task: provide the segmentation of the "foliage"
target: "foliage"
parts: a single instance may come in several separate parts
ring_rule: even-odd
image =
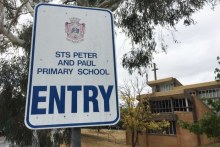
[[[213,109],[215,113],[213,113],[209,112],[205,114],[203,118],[194,123],[185,122],[183,121],[179,121],[180,126],[185,129],[189,130],[189,131],[194,133],[197,134],[205,134],[210,138],[216,138],[220,139],[220,115],[218,115],[220,112],[220,100],[214,102],[210,100],[208,103]]]
[[[216,68],[214,72],[216,75],[215,79],[217,80],[215,81],[220,81],[220,69],[218,68]],[[217,59],[219,66],[220,64],[220,57],[218,55]]]
[[[23,121],[24,120],[25,102],[26,98],[25,97],[26,91],[27,73],[25,72],[27,67],[26,59],[23,57],[13,57],[10,61],[6,61],[3,59],[0,60],[1,64],[0,65],[0,88],[1,86],[0,93],[0,117],[1,115],[0,124],[0,128],[3,128],[6,135],[6,139],[11,141],[12,143],[16,143],[22,146],[26,146],[31,144],[32,136],[32,131],[26,128]]]
[[[23,42],[22,47],[24,50],[24,52],[27,57],[29,57],[30,53],[31,45],[31,39],[30,39],[32,36],[32,23],[30,22],[28,23],[27,24],[22,26],[22,30],[18,32],[19,36],[20,39],[24,40],[24,44]]]
[[[212,6],[216,5],[220,1],[212,0],[189,0],[185,1],[177,0],[125,0],[125,1],[116,14],[118,19],[117,24],[127,35],[132,41],[132,49],[128,53],[124,54],[122,61],[123,67],[127,69],[131,73],[136,69],[140,72],[142,67],[145,68],[150,64],[153,58],[152,54],[156,52],[156,48],[162,49],[164,52],[167,48],[167,46],[163,39],[163,34],[160,34],[162,37],[159,41],[156,36],[157,36],[158,30],[156,29],[158,26],[163,28],[167,28],[175,30],[175,25],[181,21],[182,21],[184,25],[188,26],[195,23],[192,18],[192,14],[203,8],[207,4],[211,4]]]
[[[24,123],[25,103],[26,99],[27,81],[27,61],[26,56],[15,56],[8,60],[2,59],[0,61],[0,90],[0,117],[1,115],[0,124],[0,128],[4,130],[6,139],[10,141],[12,146],[16,144],[15,146],[29,146],[33,144],[32,140],[37,138],[37,143],[39,147],[51,146],[58,147],[63,143],[70,144],[70,129],[45,130],[36,131],[36,137],[33,132],[33,131],[25,127]]]
[[[60,144],[70,144],[71,134],[71,129],[69,128],[65,128],[67,129],[56,129],[53,136],[53,137],[55,141],[55,143],[58,147]]]
[[[40,130],[42,131],[37,131],[37,135],[38,139],[39,143],[38,141],[40,147],[49,146],[47,147],[52,146],[53,146],[53,142],[51,136],[51,130]]]
[[[70,134],[68,133],[68,129],[59,130],[54,131],[48,130],[41,130],[37,131],[35,136],[32,131],[25,127],[24,122],[25,105],[26,97],[27,85],[28,71],[28,67],[30,48],[30,39],[32,26],[31,28],[29,24],[25,30],[20,32],[19,31],[19,35],[27,41],[24,45],[24,53],[27,54],[15,56],[9,52],[11,50],[9,47],[6,57],[9,59],[1,58],[0,61],[0,117],[1,115],[0,124],[0,128],[4,130],[6,137],[6,139],[10,141],[12,146],[15,144],[22,146],[28,146],[32,145],[33,139],[37,141],[38,146],[42,147],[47,146],[58,146],[62,143],[69,143],[68,139],[70,139]]]
[[[131,133],[132,141],[132,147],[135,147],[137,142],[138,133],[144,131],[148,130],[146,129],[161,130],[169,126],[169,122],[165,121],[157,122],[152,119],[158,115],[156,114],[151,113],[149,101],[150,100],[144,99],[141,96],[145,84],[143,83],[140,84],[136,78],[136,82],[130,81],[130,86],[128,83],[123,85],[125,87],[121,87],[120,94],[121,94],[121,98],[124,103],[123,110],[121,113],[121,118],[123,123],[123,127]],[[136,101],[136,96],[139,100],[139,102]]]
[[[187,129],[191,132],[195,133],[196,134],[201,134],[205,133],[209,138],[214,137],[220,139],[220,117],[214,114],[207,113],[204,117],[205,118],[200,119],[198,122],[194,123],[190,123],[182,121],[179,122],[180,126],[185,129]]]

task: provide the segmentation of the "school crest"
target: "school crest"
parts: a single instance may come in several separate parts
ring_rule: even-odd
[[[70,18],[70,22],[66,22],[65,25],[65,31],[67,35],[67,40],[71,41],[75,43],[77,43],[84,40],[85,28],[85,23],[80,23],[79,21],[81,20],[78,18]]]

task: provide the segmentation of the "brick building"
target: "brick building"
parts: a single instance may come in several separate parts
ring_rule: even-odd
[[[152,89],[152,93],[140,96],[145,99],[150,99],[151,109],[152,113],[160,113],[156,119],[155,117],[156,121],[166,120],[170,122],[170,127],[163,131],[147,130],[147,132],[142,132],[138,137],[138,145],[146,147],[194,147],[199,145],[210,144],[216,141],[212,139],[208,139],[206,135],[198,135],[191,133],[187,130],[181,128],[177,123],[178,120],[182,120],[192,122],[194,122],[203,117],[206,112],[212,112],[212,111],[207,104],[208,99],[216,100],[216,99],[220,98],[220,84],[215,81],[203,83],[188,85],[183,85],[176,79],[171,77],[171,78],[156,80],[148,82],[148,84]],[[127,144],[131,144],[131,137],[129,133],[126,133]]]

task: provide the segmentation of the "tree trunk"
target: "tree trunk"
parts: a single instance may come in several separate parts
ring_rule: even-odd
[[[38,142],[37,131],[33,131],[32,142],[32,143],[31,147],[38,147]]]
[[[132,147],[136,147],[137,142],[138,138],[138,132],[134,130],[132,130],[132,137],[131,135],[132,139]]]
[[[0,28],[4,27],[3,26],[4,20],[4,11],[3,0],[0,0]]]
[[[138,138],[138,131],[135,131],[136,135],[135,136],[134,147],[136,146]]]
[[[134,140],[134,136],[135,138],[134,134],[135,136],[134,131],[132,131],[132,137],[131,135],[132,139],[132,147],[135,147]]]

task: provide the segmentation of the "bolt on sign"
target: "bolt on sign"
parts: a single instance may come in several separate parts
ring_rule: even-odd
[[[25,123],[28,128],[33,129],[61,128],[70,127],[100,126],[101,125],[113,125],[117,123],[119,119],[119,113],[117,89],[116,64],[115,57],[113,14],[109,10],[60,5],[46,4],[38,4],[35,9],[35,13],[32,40],[32,45],[27,96],[26,106]]]

